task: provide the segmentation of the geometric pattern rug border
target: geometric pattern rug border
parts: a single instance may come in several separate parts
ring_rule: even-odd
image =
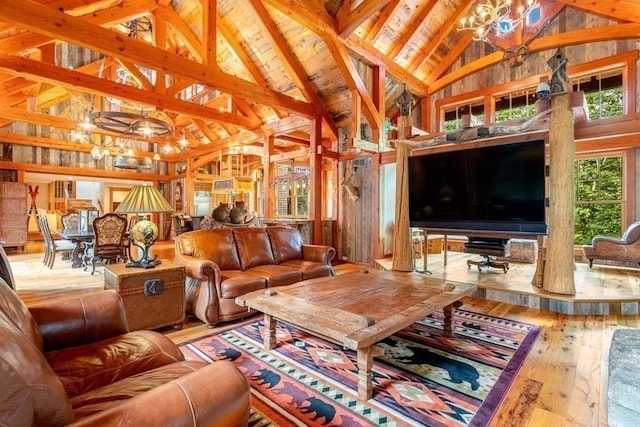
[[[225,327],[206,336],[183,342],[180,347],[187,359],[202,360],[212,363],[219,360],[232,360],[250,381],[252,388],[252,426],[273,425],[384,425],[483,426],[489,423],[517,375],[541,330],[539,326],[489,315],[457,309],[454,316],[455,338],[442,337],[444,315],[438,311],[377,344],[385,349],[384,356],[374,359],[373,377],[374,397],[365,403],[357,399],[357,373],[355,353],[281,322],[277,322],[278,345],[271,353],[264,350],[262,341],[263,323],[255,318]]]

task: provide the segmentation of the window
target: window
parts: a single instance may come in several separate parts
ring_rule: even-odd
[[[574,244],[581,244],[590,243],[592,238],[598,234],[613,236],[620,236],[622,231],[622,170],[623,156],[618,156],[581,159],[575,161],[575,182],[576,196]]]
[[[599,119],[619,116],[623,116],[623,109],[622,72],[619,68],[615,70],[610,70],[598,74],[585,76],[572,79],[573,91],[584,91],[590,119]]]
[[[528,89],[506,94],[495,99],[495,121],[498,122],[529,117],[534,116],[536,111],[535,105],[536,99],[535,92],[535,88],[528,88]]]
[[[464,127],[471,127],[480,125],[484,123],[484,103],[469,103],[469,104],[446,107],[444,110],[444,122],[443,131],[450,131],[463,128]],[[468,111],[471,111],[471,116],[469,119],[469,123],[463,123],[463,115],[467,114]]]
[[[272,184],[275,191],[276,217],[307,217],[309,212],[308,207],[309,201],[309,197],[308,179],[309,169],[303,167],[287,165],[276,165],[275,170],[276,177]]]

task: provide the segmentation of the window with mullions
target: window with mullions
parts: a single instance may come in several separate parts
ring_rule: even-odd
[[[446,132],[458,129],[462,129],[466,125],[463,123],[462,116],[465,115],[470,109],[471,113],[470,122],[467,126],[471,126],[471,127],[480,125],[484,123],[484,103],[477,103],[475,104],[469,104],[446,107],[444,110],[444,122],[442,130]]]
[[[590,243],[593,237],[598,234],[613,236],[620,236],[622,231],[622,164],[623,160],[622,156],[614,156],[610,157],[601,157],[576,160],[574,164],[575,170],[575,181],[576,197],[574,243],[579,244]]]
[[[503,95],[495,99],[495,121],[498,122],[523,118],[530,117],[535,115],[535,105],[536,99],[535,92],[535,88],[530,88],[520,91]]]
[[[571,79],[573,91],[584,91],[590,120],[621,116],[623,115],[623,107],[622,72],[619,68],[615,70],[610,70],[594,75],[579,77]]]
[[[307,217],[309,213],[309,197],[308,179],[309,169],[304,167],[285,165],[276,165],[275,170],[276,175],[272,185],[275,190],[275,199],[276,211],[275,213],[277,217]]]

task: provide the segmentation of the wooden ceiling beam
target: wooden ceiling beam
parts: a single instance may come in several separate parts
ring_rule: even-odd
[[[223,20],[219,15],[217,18],[217,27],[223,37],[229,45],[231,49],[236,55],[240,61],[245,67],[251,76],[257,84],[265,87],[269,85],[258,67],[253,61],[238,39],[234,35],[231,29]],[[280,109],[274,109],[279,118],[287,117],[287,113]]]
[[[355,9],[351,10],[354,1],[348,1],[344,3],[338,12],[337,16],[338,20],[338,33],[342,37],[346,37],[364,22],[391,2],[391,0],[363,0]]]
[[[326,35],[324,39],[329,49],[349,88],[353,91],[357,91],[361,98],[363,105],[362,111],[370,126],[374,131],[380,129],[381,124],[380,119],[380,114],[373,101],[371,96],[368,92],[366,87],[347,51],[343,44],[331,35]]]
[[[81,16],[80,19],[90,24],[108,27],[140,17],[153,11],[157,6],[155,0],[124,0],[123,2],[111,8]],[[37,33],[37,32],[28,31],[0,40],[0,51],[10,54],[14,54],[45,45],[52,42],[55,38],[47,35]],[[28,15],[25,19],[29,19]]]
[[[590,14],[595,14],[622,22],[627,22],[640,23],[640,4],[635,0],[600,0],[596,1],[590,0],[555,0],[558,2]]]
[[[136,65],[129,61],[122,60],[117,58],[115,60],[128,71],[135,80],[139,83],[141,87],[149,91],[153,91],[155,87],[149,80],[146,75],[145,75],[138,69]]]
[[[0,70],[11,72],[36,80],[73,89],[80,88],[87,92],[103,96],[115,97],[146,105],[154,106],[159,109],[171,111],[210,120],[232,123],[247,129],[254,129],[261,124],[242,116],[226,113],[197,104],[181,100],[161,94],[149,92],[141,89],[78,72],[23,58],[0,54]]]
[[[315,110],[314,106],[289,96],[257,85],[227,74],[218,72],[196,62],[168,52],[138,40],[128,38],[114,31],[90,24],[78,19],[28,0],[17,2],[10,0],[0,0],[0,19],[45,35],[72,43],[116,57],[127,59],[155,69],[168,71],[174,76],[190,78],[234,95],[252,99],[262,104],[277,106],[290,111],[310,117],[314,116]]]
[[[425,84],[430,84],[439,78],[444,75],[444,74],[466,50],[473,42],[474,32],[469,31],[464,33],[453,48],[449,51],[445,57],[441,59],[436,67],[432,69],[425,80]]]
[[[437,4],[438,0],[429,0],[420,5],[414,16],[413,14],[410,22],[408,23],[407,28],[401,35],[397,42],[393,44],[387,56],[393,60],[394,60],[402,50],[412,39],[429,14],[433,11],[435,5]]]
[[[456,31],[462,16],[466,14],[471,7],[475,2],[475,0],[462,0],[456,8],[452,16],[448,17],[446,23],[440,27],[434,36],[430,38],[428,43],[418,51],[418,53],[408,66],[407,68],[408,72],[413,73],[424,63],[437,48],[452,32]]]
[[[532,53],[559,48],[558,47],[592,43],[602,41],[625,39],[635,39],[640,32],[640,24],[632,23],[626,24],[619,24],[603,27],[589,28],[561,33],[535,39],[528,45],[528,52]],[[432,94],[464,78],[481,70],[504,61],[504,56],[503,52],[496,51],[480,59],[464,65],[433,82],[429,87],[429,94]]]
[[[196,126],[210,142],[213,142],[219,140],[218,136],[214,133],[204,121],[200,119],[194,119],[193,122]]]
[[[0,169],[5,169],[22,170],[28,172],[43,173],[55,175],[76,176],[83,176],[97,178],[134,180],[155,181],[167,181],[171,179],[169,176],[156,173],[146,173],[142,174],[138,171],[132,172],[128,172],[117,170],[105,170],[94,168],[87,168],[47,165],[43,165],[31,163],[24,163],[5,161],[0,161]]]
[[[400,3],[400,0],[392,0],[381,10],[380,15],[378,19],[374,24],[367,34],[365,35],[364,39],[367,43],[374,44],[380,32],[387,22],[391,16],[394,16]]]
[[[202,43],[180,16],[176,12],[172,7],[167,7],[165,11],[165,16],[169,25],[176,31],[178,35],[189,51],[199,62],[203,62],[204,54],[204,48]]]
[[[268,35],[285,68],[290,76],[306,98],[309,101],[313,104],[328,126],[334,139],[338,139],[338,131],[337,126],[326,106],[310,83],[305,70],[299,60],[295,57],[283,36],[278,30],[265,7],[260,0],[250,0],[252,5]]]
[[[202,7],[203,11],[202,15],[203,41],[204,64],[208,67],[218,69],[217,58],[217,0],[202,0]]]
[[[383,54],[361,38],[351,34],[348,38],[344,39],[338,36],[335,21],[325,12],[320,12],[316,15],[310,14],[308,10],[302,10],[305,6],[304,0],[264,0],[264,2],[323,37],[332,37],[336,42],[341,43],[353,53],[367,63],[375,65],[384,65],[388,77],[400,83],[406,83],[408,88],[415,94],[419,96],[428,96],[428,88],[425,84],[399,65],[392,61]]]
[[[0,86],[0,97],[16,94],[30,89],[35,86],[39,88],[39,83],[30,81],[23,78],[14,76],[11,80],[6,81],[2,83],[2,86]]]
[[[319,35],[328,32],[338,34],[337,20],[329,15],[322,2],[311,2],[308,0],[264,0],[264,3],[273,7],[286,16],[287,16]]]
[[[153,12],[154,21],[154,25],[152,34],[153,44],[156,48],[159,48],[163,51],[167,51],[168,45],[168,31],[166,15],[166,8],[158,8]],[[156,68],[154,91],[160,94],[166,94],[167,87],[166,71],[164,68]]]

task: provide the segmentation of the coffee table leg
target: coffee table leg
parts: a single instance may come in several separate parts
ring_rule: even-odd
[[[277,343],[276,330],[276,321],[271,315],[265,314],[264,317],[264,322],[265,330],[263,339],[264,341],[264,346],[266,350],[271,350],[276,347]]]
[[[455,302],[443,308],[444,314],[444,329],[443,336],[448,337],[454,337],[454,327],[453,310],[463,305],[463,301],[455,301]]]
[[[357,350],[358,383],[358,396],[363,402],[371,398],[373,389],[372,380],[373,352],[373,346],[369,346],[361,349]]]

